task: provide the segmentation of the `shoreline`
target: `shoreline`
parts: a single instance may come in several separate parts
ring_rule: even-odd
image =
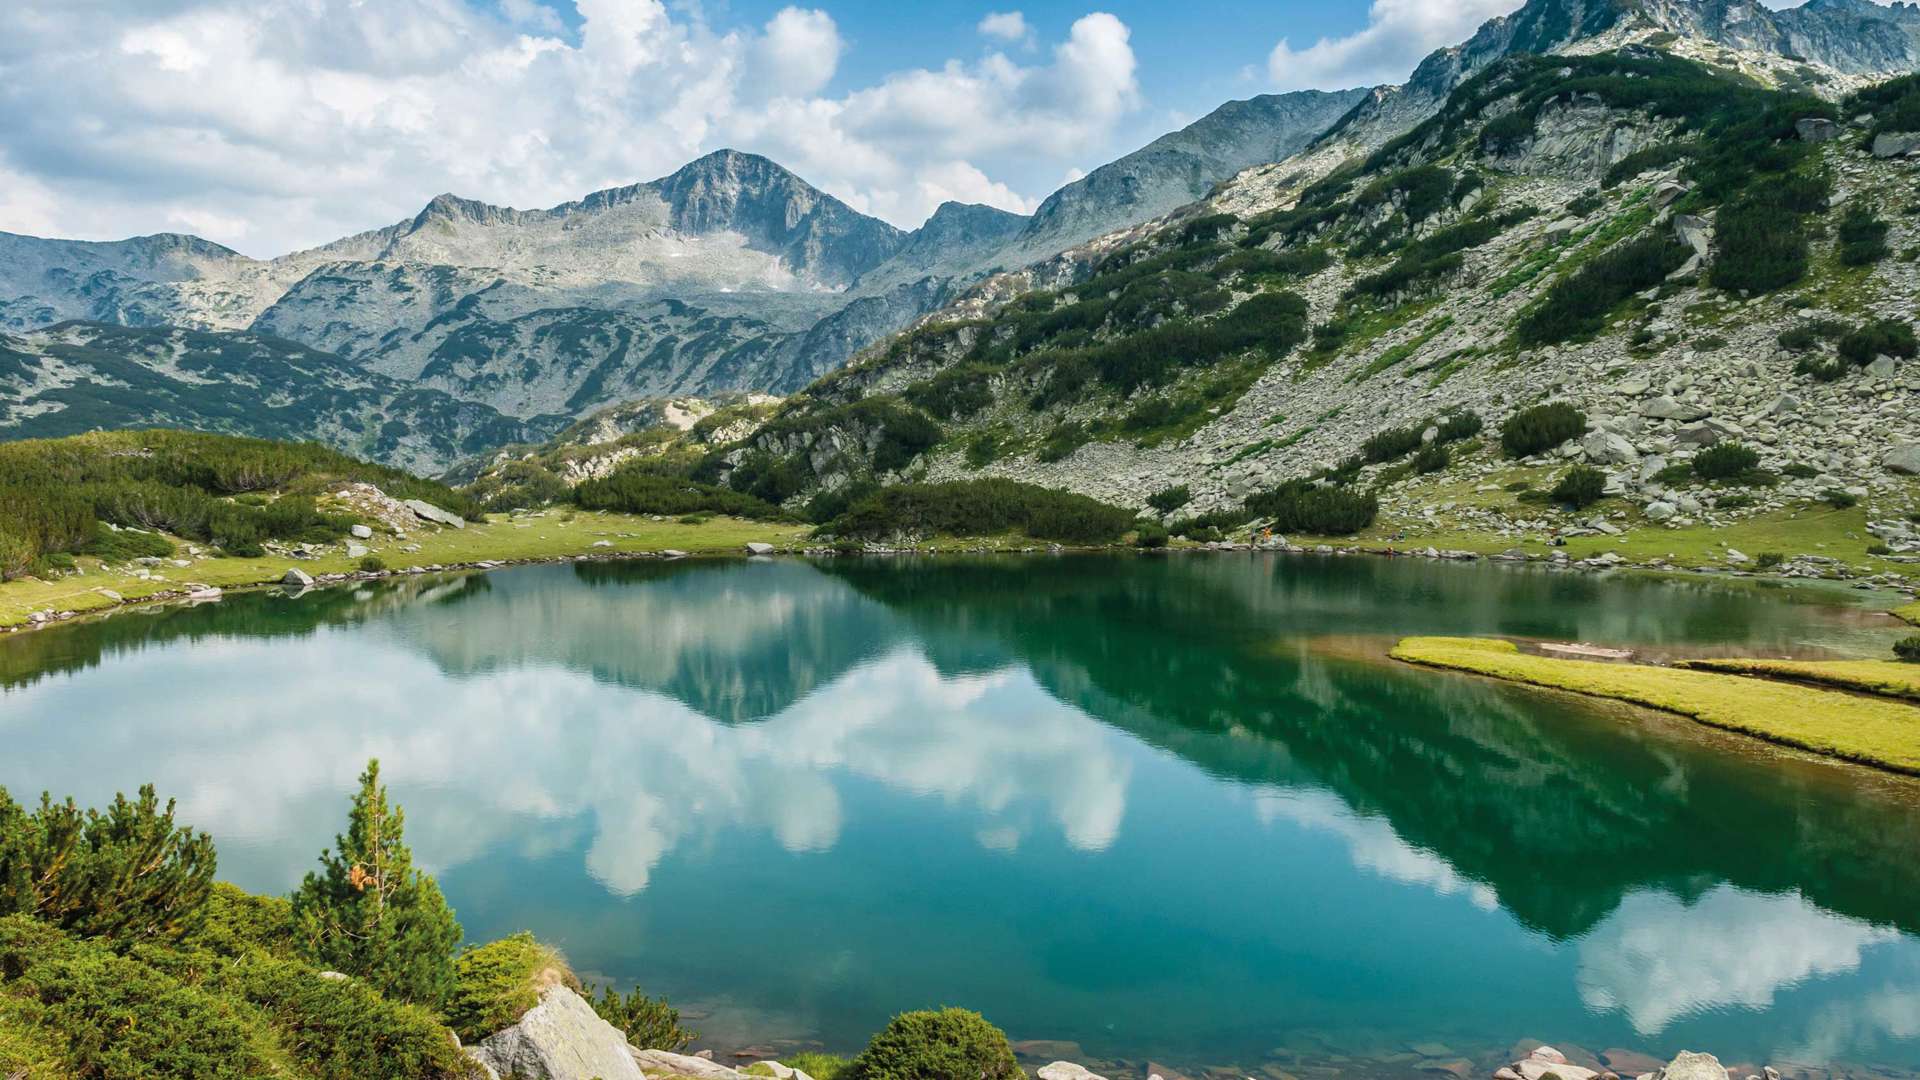
[[[1901,589],[1885,585],[1874,586],[1850,577],[1777,574],[1707,566],[1648,565],[1619,561],[1505,553],[1489,554],[1461,549],[1386,546],[1361,543],[1303,545],[1283,542],[1259,544],[1230,541],[1180,544],[1151,550],[1125,544],[1073,546],[1031,541],[1016,546],[955,542],[949,546],[935,541],[905,546],[872,545],[855,552],[828,546],[774,546],[771,552],[748,551],[747,544],[700,546],[689,551],[672,548],[598,551],[562,551],[542,555],[445,561],[374,571],[322,571],[307,574],[313,581],[295,590],[443,573],[461,573],[564,563],[711,560],[742,560],[780,555],[813,558],[900,556],[1118,554],[1152,557],[1219,554],[1276,554],[1300,556],[1354,557],[1535,566],[1557,571],[1593,574],[1625,573],[1659,579],[1709,578],[1774,587],[1818,583],[1828,587],[1901,593]],[[228,593],[248,593],[288,587],[285,578],[311,560],[291,555],[243,561],[275,563],[261,575],[199,588],[164,589],[138,596],[107,596],[100,585],[86,591],[108,601],[82,608],[37,610],[12,621],[0,622],[0,638],[107,616],[135,608],[216,603]],[[1862,607],[1863,611],[1885,616],[1899,624],[1920,626],[1920,591],[1906,593],[1906,603],[1890,607]],[[5,600],[9,583],[0,583],[0,601]]]

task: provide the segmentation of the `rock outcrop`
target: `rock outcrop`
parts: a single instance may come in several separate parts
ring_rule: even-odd
[[[647,1080],[624,1034],[596,1014],[590,1004],[564,985],[553,985],[541,992],[539,1003],[512,1026],[490,1036],[468,1049],[471,1056],[498,1076],[526,1080]]]

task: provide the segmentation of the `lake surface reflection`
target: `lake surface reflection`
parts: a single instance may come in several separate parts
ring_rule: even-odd
[[[1920,1066],[1920,789],[1853,768],[1803,761],[1681,723],[1378,662],[1381,639],[1404,633],[1498,633],[1635,644],[1656,652],[1873,646],[1890,631],[1846,609],[1723,583],[1604,580],[1525,568],[1238,555],[1202,558],[572,564],[120,615],[0,642],[0,780],[18,796],[49,789],[95,803],[150,779],[219,840],[222,876],[254,890],[288,891],[340,826],[357,770],[374,755],[408,814],[409,839],[478,939],[526,928],[561,945],[581,971],[669,995],[717,1047],[811,1042],[850,1051],[896,1010],[954,1002],[981,1009],[1018,1039],[1077,1040],[1096,1058],[1249,1066],[1299,1050],[1391,1060],[1410,1044],[1438,1041],[1469,1055],[1531,1037],[1592,1048],[1711,1049],[1730,1060]]]

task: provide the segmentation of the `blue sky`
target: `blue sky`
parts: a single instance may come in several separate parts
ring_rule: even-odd
[[[1233,99],[1271,91],[1399,82],[1430,49],[1456,42],[1522,0],[1127,0],[1015,3],[727,0],[9,0],[0,26],[0,230],[101,240],[162,231],[192,232],[256,256],[272,256],[406,218],[442,190],[518,208],[554,205],[598,189],[660,177],[702,153],[728,146],[765,154],[858,209],[910,229],[948,198],[1026,212],[1061,184]]]

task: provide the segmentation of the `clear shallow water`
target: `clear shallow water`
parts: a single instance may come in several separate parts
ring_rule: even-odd
[[[1287,1052],[1386,1059],[1426,1041],[1478,1056],[1527,1036],[1594,1049],[1712,1049],[1728,1060],[1920,1066],[1920,787],[1569,699],[1377,663],[1382,634],[1483,632],[1642,645],[1654,652],[1883,648],[1882,623],[1791,595],[1706,582],[1611,581],[1514,567],[1240,557],[568,565],[310,594],[240,596],[197,610],[138,612],[0,641],[0,782],[21,796],[46,788],[94,803],[150,779],[218,839],[222,876],[254,890],[288,891],[340,826],[357,771],[375,754],[408,815],[409,839],[479,939],[527,928],[563,947],[580,970],[669,995],[719,1047],[806,1042],[852,1050],[895,1010],[954,1002],[981,1009],[1018,1039],[1077,1040],[1093,1058],[1253,1066]]]

